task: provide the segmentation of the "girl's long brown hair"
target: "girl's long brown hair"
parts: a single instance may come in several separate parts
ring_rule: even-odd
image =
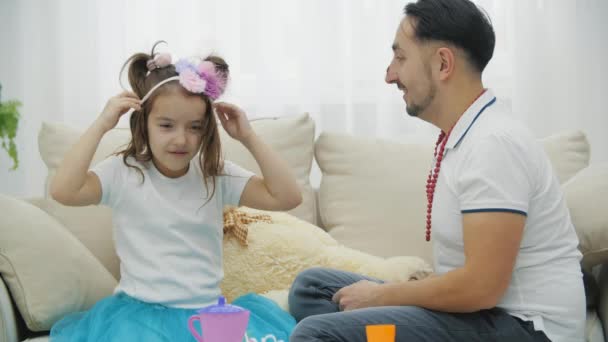
[[[123,156],[123,161],[127,167],[133,168],[139,172],[142,177],[142,183],[145,179],[144,174],[140,168],[128,162],[128,158],[132,157],[140,163],[152,162],[152,152],[149,145],[148,126],[148,117],[156,97],[176,90],[175,87],[181,87],[177,82],[169,82],[157,89],[143,105],[141,110],[132,112],[130,119],[131,140],[125,149],[116,153]],[[212,106],[212,100],[204,94],[190,94],[194,96],[199,96],[205,102],[206,106],[202,124],[202,138],[199,150],[199,165],[203,174],[206,188],[209,194],[208,180],[211,179],[212,189],[209,201],[215,193],[216,177],[222,172],[223,166],[220,137]],[[178,75],[173,64],[149,71],[146,63],[155,56],[154,48],[163,41],[155,43],[150,54],[142,53],[136,53],[127,60],[121,68],[120,77],[122,76],[124,69],[128,67],[128,74],[129,84],[137,96],[141,99],[158,83],[168,78]],[[213,63],[219,74],[228,77],[229,73],[228,64],[218,56],[210,55],[204,59]]]

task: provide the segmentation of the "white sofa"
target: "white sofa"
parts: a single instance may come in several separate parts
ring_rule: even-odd
[[[339,242],[349,247],[382,257],[405,255],[420,256],[431,263],[431,245],[424,241],[425,178],[432,157],[432,146],[407,144],[357,138],[339,134],[323,133],[315,140],[315,125],[308,114],[253,123],[255,130],[289,162],[303,190],[303,204],[289,213],[324,229]],[[64,313],[88,308],[100,298],[111,293],[119,274],[119,262],[114,252],[111,231],[111,213],[109,209],[96,206],[76,208],[63,207],[47,197],[21,200],[0,195],[0,281],[0,342],[47,339],[48,327]],[[608,304],[604,290],[608,285],[608,272],[602,273],[602,264],[608,260],[608,209],[600,194],[608,195],[608,164],[589,165],[590,147],[583,133],[574,131],[557,134],[542,140],[562,184],[581,243],[580,248],[584,255],[583,264],[586,270],[595,271],[588,284],[587,341],[603,342]],[[77,139],[81,131],[61,124],[43,124],[38,141],[41,156],[48,168],[47,188],[65,152]],[[241,145],[222,135],[223,146],[226,158],[259,173],[254,160]],[[98,162],[128,140],[129,130],[115,129],[104,137],[92,163]],[[313,189],[309,179],[313,158],[321,169],[321,182],[318,189]]]

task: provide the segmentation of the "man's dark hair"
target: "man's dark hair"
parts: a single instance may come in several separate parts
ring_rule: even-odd
[[[406,16],[416,18],[413,22],[416,39],[420,41],[441,41],[450,43],[464,50],[471,64],[481,73],[492,57],[495,44],[495,34],[490,20],[486,13],[479,9],[475,4],[468,0],[420,0],[405,6],[404,12]]]

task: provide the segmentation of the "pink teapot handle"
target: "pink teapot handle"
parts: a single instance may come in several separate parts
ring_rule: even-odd
[[[203,337],[200,335],[199,334],[197,330],[194,326],[194,321],[199,320],[199,324],[200,322],[200,318],[198,315],[194,315],[189,318],[188,323],[189,329],[191,333],[195,338],[198,342],[204,342]]]

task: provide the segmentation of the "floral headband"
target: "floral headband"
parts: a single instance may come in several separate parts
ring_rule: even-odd
[[[175,68],[178,76],[170,77],[158,83],[142,98],[141,103],[145,102],[155,90],[166,83],[176,80],[187,90],[192,93],[207,95],[210,99],[215,100],[221,96],[225,89],[226,85],[227,77],[226,73],[217,70],[214,63],[207,61],[194,61],[186,59],[180,59],[175,64]],[[147,66],[149,71],[153,71],[154,69],[166,67],[170,65],[172,60],[170,55],[166,53],[163,53],[154,55],[154,58],[147,61]]]

